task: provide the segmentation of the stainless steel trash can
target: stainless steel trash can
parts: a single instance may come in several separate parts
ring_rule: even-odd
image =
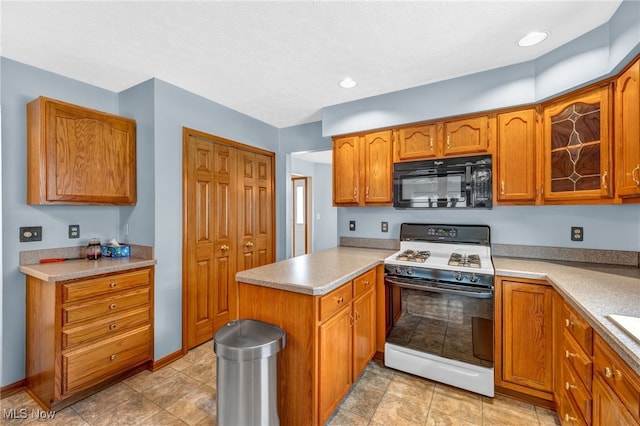
[[[271,426],[280,425],[277,409],[277,353],[285,347],[286,339],[284,330],[274,325],[254,320],[242,319],[230,322],[219,329],[214,338],[214,351],[217,357],[217,426]]]

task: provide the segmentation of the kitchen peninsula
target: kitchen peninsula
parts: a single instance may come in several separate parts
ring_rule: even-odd
[[[338,247],[240,272],[236,276],[239,286],[239,312],[241,318],[262,320],[282,327],[287,334],[287,347],[278,356],[278,387],[279,413],[282,424],[324,424],[360,373],[354,360],[358,351],[353,333],[358,331],[357,317],[375,328],[373,345],[378,353],[384,352],[385,322],[385,293],[383,260],[394,250],[348,247]],[[640,344],[610,320],[607,315],[616,314],[640,317],[640,269],[636,267],[500,257],[493,257],[497,277],[539,280],[549,283],[564,302],[577,312],[593,330],[629,368],[636,375],[640,375]],[[374,294],[375,313],[365,317],[358,303],[365,294]],[[375,288],[362,290],[359,285],[373,279]],[[565,357],[555,345],[553,355],[555,360]],[[631,406],[627,408],[637,417],[640,405]]]

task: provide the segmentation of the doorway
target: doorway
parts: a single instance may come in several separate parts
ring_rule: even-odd
[[[312,233],[311,226],[312,221],[311,218],[312,211],[311,204],[311,178],[303,176],[294,176],[292,179],[292,196],[293,200],[292,205],[293,209],[292,216],[292,253],[294,257],[309,253],[311,252],[311,237]]]

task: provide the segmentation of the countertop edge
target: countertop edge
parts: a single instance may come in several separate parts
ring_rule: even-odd
[[[129,258],[103,259],[97,261],[79,260],[73,260],[55,263],[43,264],[19,265],[19,271],[25,274],[41,280],[50,282],[63,281],[94,276],[145,267],[153,266],[157,263],[156,259],[133,258]],[[80,269],[78,263],[74,264],[71,262],[85,262]]]

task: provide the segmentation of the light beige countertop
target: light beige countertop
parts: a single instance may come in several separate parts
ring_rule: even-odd
[[[29,264],[19,266],[19,270],[24,273],[44,281],[62,281],[80,278],[85,278],[98,275],[124,271],[144,267],[152,266],[156,264],[156,260],[152,259],[136,257],[108,258],[103,257],[97,260],[78,259],[68,260],[62,262]]]
[[[288,259],[237,273],[235,279],[239,282],[252,284],[312,295],[322,295],[327,293],[381,263],[387,257],[396,251],[365,248],[345,247],[336,247]]]
[[[560,262],[514,258],[494,257],[493,259],[496,275],[524,278],[547,280],[617,353],[633,368],[636,373],[640,374],[640,344],[609,319],[606,315],[615,314],[640,317],[640,267],[570,262]]]

